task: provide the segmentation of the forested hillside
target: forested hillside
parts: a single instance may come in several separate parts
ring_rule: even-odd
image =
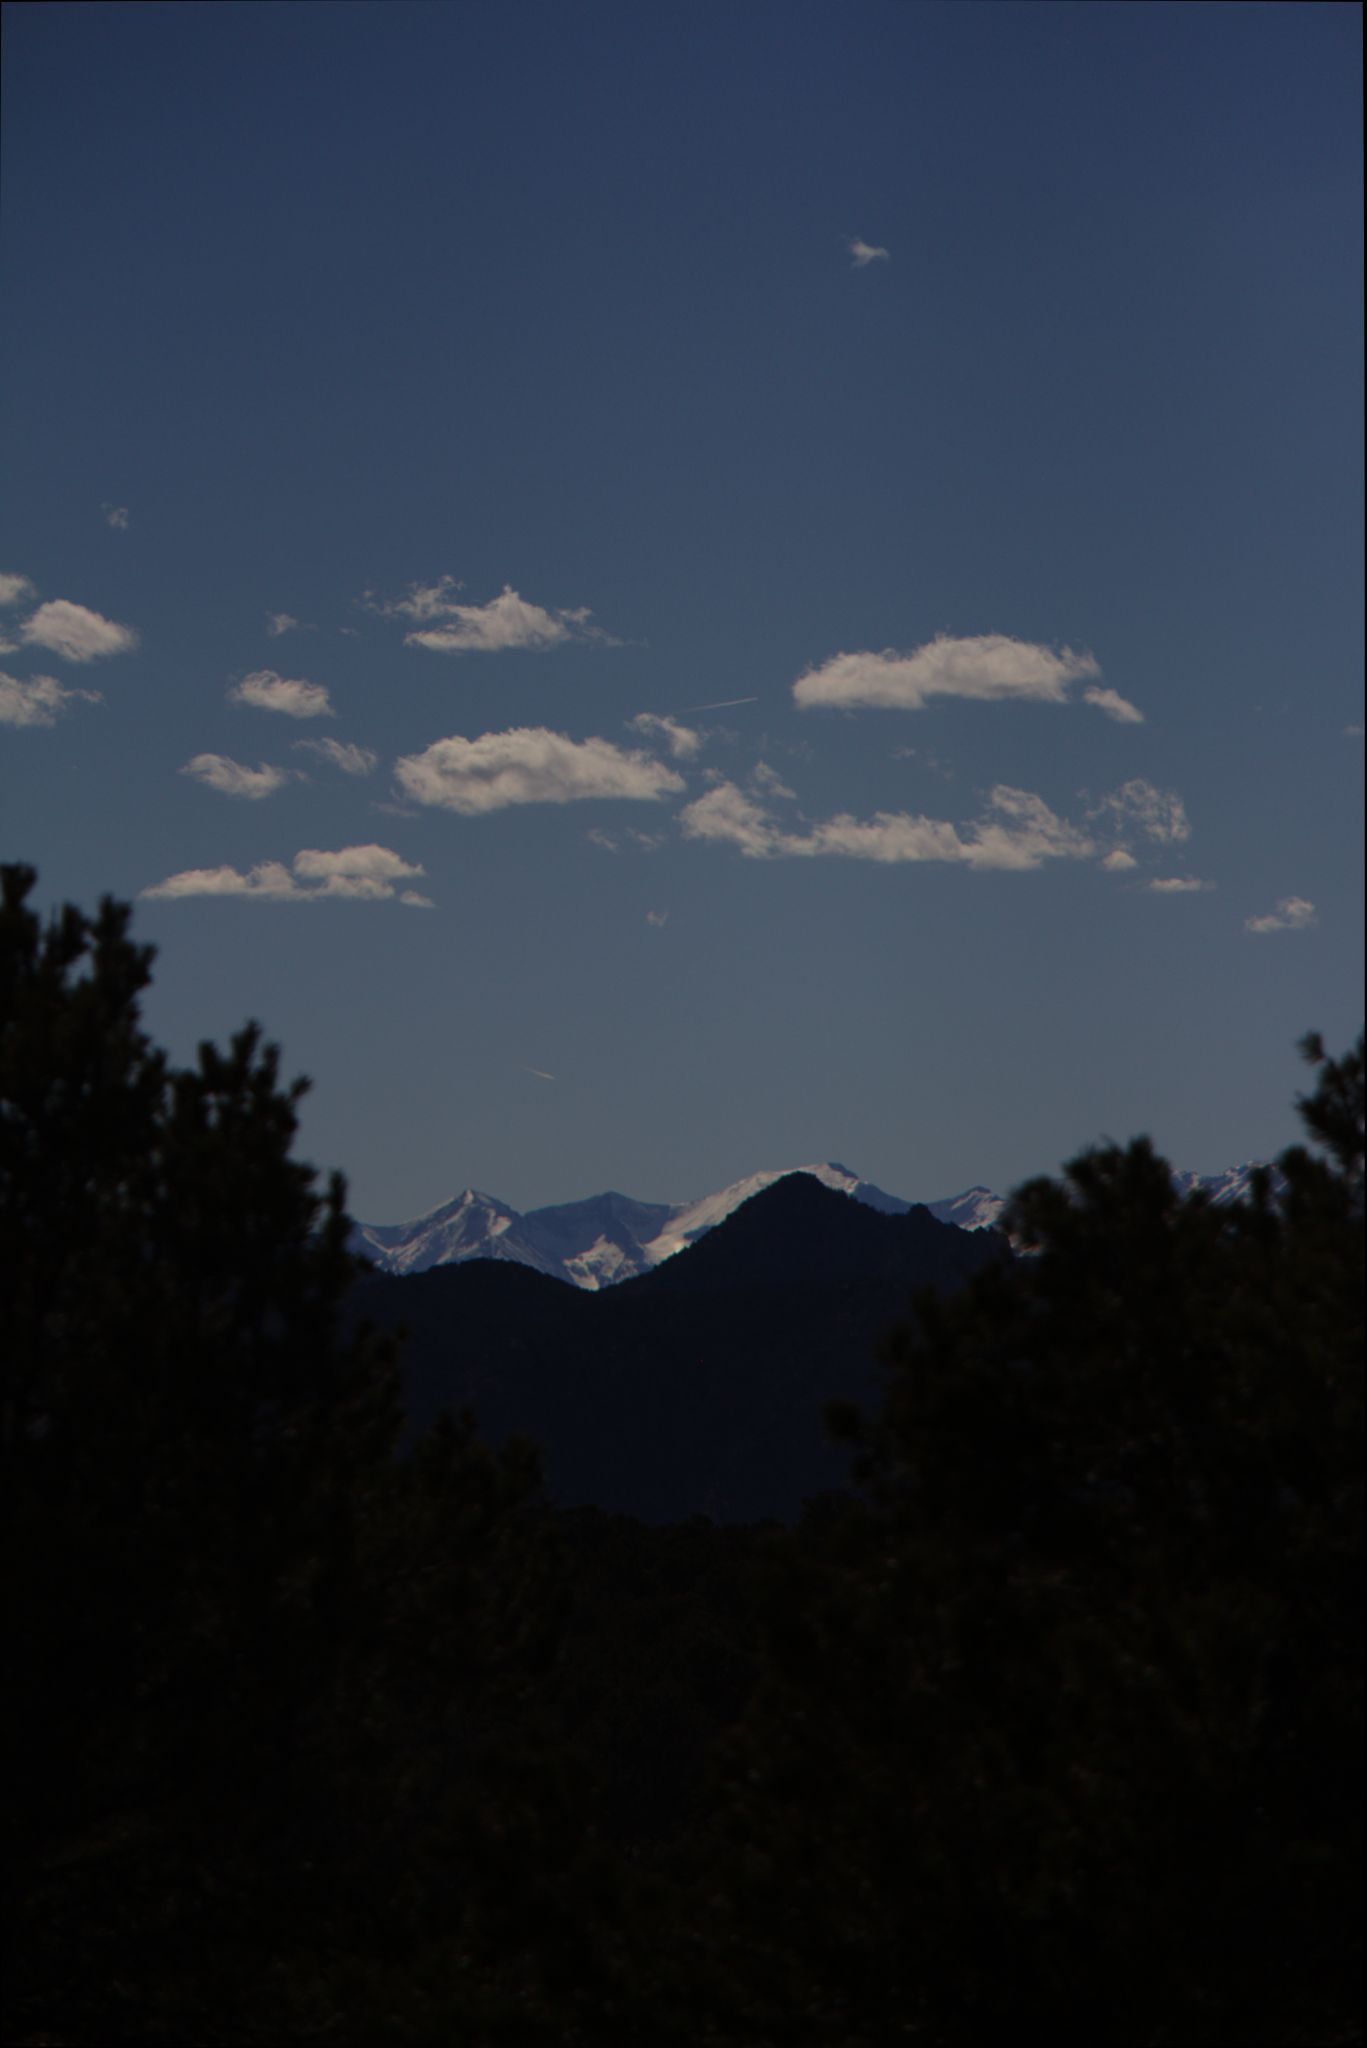
[[[1344,2044],[1361,2039],[1363,1045],[1336,1059],[1310,1038],[1306,1138],[1241,1205],[1182,1198],[1145,1142],[1097,1151],[1019,1192],[1008,1221],[1033,1256],[954,1264],[958,1234],[886,1217],[886,1264],[846,1245],[840,1198],[778,1185],[765,1200],[811,1237],[799,1269],[779,1264],[736,1328],[737,1280],[773,1241],[761,1203],[659,1273],[598,1300],[515,1270],[425,1275],[407,1382],[393,1340],[357,1322],[344,1193],[292,1159],[299,1095],[254,1027],[178,1070],[138,1022],[152,963],[119,904],[38,920],[29,869],[5,868],[0,913],[0,1206],[5,1254],[3,1497],[7,1533],[4,2039],[17,2046],[464,2042],[511,2048],[882,2048],[893,2039],[967,2048],[1019,2035],[1090,2044]],[[700,1473],[762,1491],[764,1430],[795,1444],[826,1361],[842,1493],[813,1496],[794,1524],[686,1516]],[[547,1496],[532,1446],[486,1442],[442,1410],[455,1394],[496,1417],[518,1340],[541,1349],[499,1426],[531,1415],[566,1348],[551,1454],[622,1479],[635,1516]],[[669,1394],[661,1436],[683,1438],[683,1394],[705,1385],[700,1435],[646,1475],[650,1373]],[[736,1387],[735,1467],[709,1441]],[[711,1381],[688,1366],[704,1329],[725,1354]],[[582,1318],[619,1301],[597,1357]],[[822,1292],[842,1304],[805,1343]],[[870,1328],[894,1316],[871,1366]]]

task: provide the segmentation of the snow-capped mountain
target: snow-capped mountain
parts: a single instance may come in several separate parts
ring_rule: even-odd
[[[803,1172],[883,1213],[902,1213],[912,1205],[880,1190],[837,1163],[759,1172],[692,1203],[646,1203],[612,1192],[573,1203],[549,1206],[521,1214],[495,1199],[472,1189],[411,1223],[383,1226],[357,1225],[352,1247],[387,1272],[414,1273],[439,1265],[477,1258],[516,1260],[590,1291],[643,1274],[695,1241],[756,1194],[792,1171]]]
[[[427,1215],[402,1225],[356,1225],[352,1247],[384,1271],[403,1275],[473,1259],[506,1260],[524,1264],[589,1292],[644,1274],[695,1242],[751,1198],[791,1172],[810,1175],[828,1187],[885,1214],[903,1214],[914,1205],[875,1186],[838,1163],[827,1162],[788,1169],[764,1170],[689,1203],[646,1203],[615,1192],[522,1213],[472,1188]],[[980,1185],[925,1205],[938,1220],[968,1231],[995,1228],[1006,1205],[1004,1198]],[[1174,1183],[1183,1195],[1202,1188],[1218,1206],[1245,1195],[1255,1166],[1250,1161],[1218,1175],[1174,1174]]]

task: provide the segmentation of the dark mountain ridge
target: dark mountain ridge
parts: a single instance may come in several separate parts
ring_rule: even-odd
[[[402,1368],[407,1427],[415,1435],[445,1409],[471,1408],[483,1436],[497,1444],[521,1434],[541,1446],[549,1495],[560,1506],[591,1505],[661,1523],[704,1512],[717,1521],[792,1520],[807,1497],[848,1483],[847,1454],[825,1437],[824,1409],[835,1398],[873,1404],[879,1388],[878,1339],[907,1314],[918,1288],[954,1289],[985,1264],[1010,1254],[996,1232],[963,1232],[919,1209],[888,1216],[799,1173],[767,1186],[702,1239],[655,1270],[597,1293],[584,1292],[516,1263],[474,1260],[408,1276],[368,1275],[353,1290],[352,1314],[407,1333]]]

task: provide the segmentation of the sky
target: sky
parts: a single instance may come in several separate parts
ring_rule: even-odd
[[[608,1190],[684,1201],[755,1171],[832,1158],[910,1200],[1014,1185],[1096,1143],[1147,1132],[1176,1165],[1210,1173],[1294,1141],[1304,1031],[1341,1050],[1361,1029],[1363,653],[1361,11],[1322,4],[762,4],[122,4],[7,7],[2,236],[5,501],[0,520],[0,856],[36,866],[42,907],[116,895],[159,954],[145,1022],[180,1061],[254,1017],[311,1080],[301,1151],[348,1176],[352,1212],[370,1222],[413,1218],[470,1184],[523,1208]]]

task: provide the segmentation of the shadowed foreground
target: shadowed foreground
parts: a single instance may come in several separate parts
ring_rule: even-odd
[[[883,1381],[832,1415],[857,1485],[812,1499],[796,1525],[644,1520],[546,1502],[532,1451],[437,1416],[405,1447],[394,1345],[347,1318],[355,1281],[342,1194],[290,1159],[298,1096],[252,1028],[176,1071],[137,1025],[151,963],[116,904],[38,924],[28,870],[6,869],[0,924],[0,1202],[6,1263],[3,1448],[7,1557],[5,2040],[23,2044],[380,2042],[872,2048],[903,2038],[947,2048],[1036,2032],[1074,2042],[1343,2044],[1360,2038],[1362,1047],[1336,1061],[1310,1040],[1309,1149],[1284,1155],[1285,1193],[1221,1210],[1179,1197],[1147,1144],[1093,1153],[1019,1193],[1010,1226],[1036,1255],[988,1264],[955,1293],[925,1293],[883,1348]],[[752,1325],[755,1369],[772,1384],[785,1355],[773,1308]],[[574,1440],[615,1429],[601,1386]],[[863,1363],[832,1356],[829,1391],[851,1388]]]

